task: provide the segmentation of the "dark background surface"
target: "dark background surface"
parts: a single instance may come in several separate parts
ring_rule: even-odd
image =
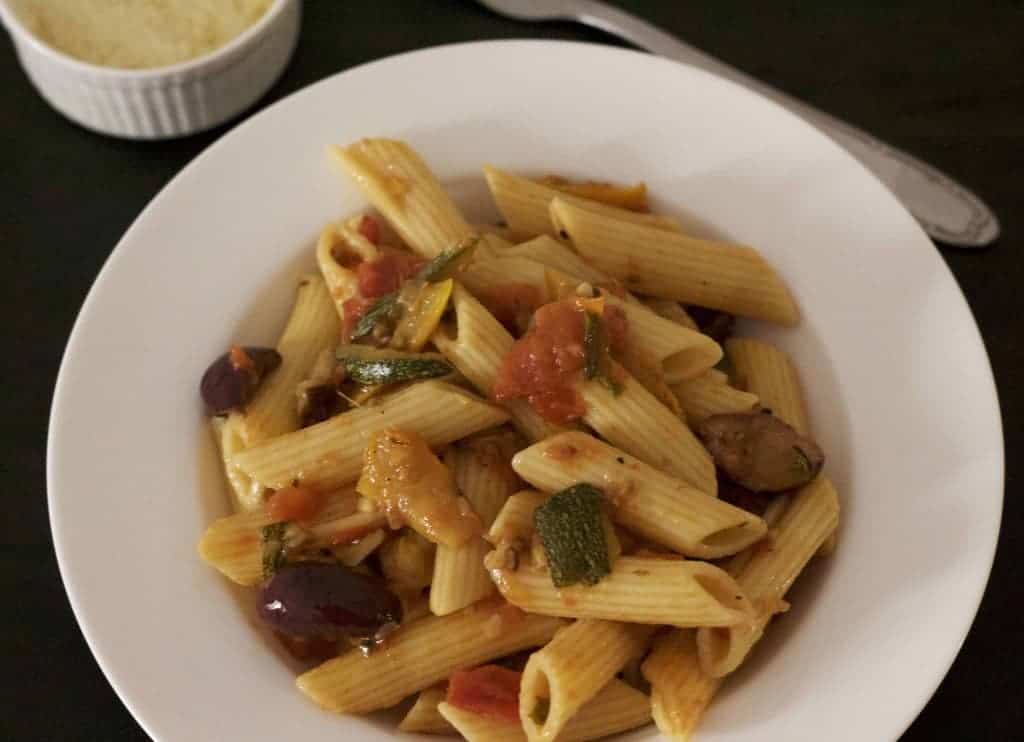
[[[903,739],[1011,740],[1021,738],[1024,623],[1020,616],[1020,564],[1024,563],[1024,511],[1015,500],[1024,400],[1014,378],[1024,359],[1020,337],[1024,262],[1024,3],[943,3],[921,0],[874,8],[852,0],[789,0],[773,3],[634,0],[617,3],[749,72],[850,121],[938,166],[974,189],[996,210],[1004,228],[1002,240],[988,252],[941,250],[972,306],[990,353],[1000,391],[1007,450],[1007,502],[995,568],[976,623],[947,679]],[[71,125],[37,97],[19,68],[7,36],[0,39],[0,241],[4,392],[0,396],[3,514],[0,521],[0,655],[3,659],[0,740],[141,740],[146,738],[109,687],[84,643],[62,589],[51,542],[45,503],[45,438],[50,400],[62,351],[78,309],[105,258],[137,214],[182,166],[230,127],[169,143],[131,143],[102,138]],[[290,66],[261,107],[335,72],[373,59],[426,46],[480,39],[542,37],[616,43],[605,35],[567,24],[527,25],[501,19],[465,0],[415,0],[380,2],[307,1],[301,43]]]

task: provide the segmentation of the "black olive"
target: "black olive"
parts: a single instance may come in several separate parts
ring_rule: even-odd
[[[394,628],[401,619],[401,604],[399,598],[387,588],[383,580],[356,572],[338,563],[300,562],[280,569],[263,588],[259,610],[260,617],[275,630],[291,636],[308,639],[347,637],[356,640],[377,640]]]
[[[246,347],[241,349],[251,361],[251,366],[247,368],[238,367],[233,361],[231,352],[226,353],[216,359],[206,370],[200,383],[200,393],[210,415],[219,415],[243,408],[252,398],[265,375],[277,368],[283,359],[275,349],[258,347]]]

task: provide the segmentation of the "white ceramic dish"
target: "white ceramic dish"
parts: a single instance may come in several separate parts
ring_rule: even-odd
[[[301,15],[300,0],[277,0],[257,23],[219,49],[188,62],[156,69],[130,70],[101,67],[74,59],[45,44],[27,30],[4,1],[0,0],[0,19],[10,34],[23,69],[38,92],[51,106],[76,123],[104,134],[133,139],[164,139],[187,135],[218,125],[252,105],[270,88],[284,69],[296,45]]]
[[[1003,457],[999,411],[988,361],[967,305],[943,262],[916,223],[869,173],[822,135],[766,101],[702,72],[638,53],[565,43],[511,42],[446,47],[388,59],[338,75],[281,102],[234,130],[184,170],[141,215],[112,254],[82,309],[64,358],[52,408],[48,469],[52,527],[65,584],[87,640],[111,682],[141,724],[157,740],[224,739],[385,740],[399,736],[388,720],[336,717],[317,710],[293,687],[293,671],[225,581],[197,558],[195,543],[209,521],[228,506],[196,393],[206,364],[232,341],[272,343],[285,318],[294,275],[313,266],[311,244],[323,222],[363,207],[362,198],[329,167],[323,146],[372,134],[406,137],[425,155],[471,213],[488,215],[479,165],[488,162],[514,169],[647,181],[661,208],[700,217],[703,227],[759,246],[794,289],[806,318],[795,331],[752,328],[789,348],[803,373],[814,423],[843,501],[844,522],[835,558],[816,562],[791,594],[794,609],[774,625],[751,663],[723,688],[700,729],[701,742],[895,739],[918,713],[949,667],[975,614],[993,557],[1001,512]],[[653,727],[627,738],[656,739]]]

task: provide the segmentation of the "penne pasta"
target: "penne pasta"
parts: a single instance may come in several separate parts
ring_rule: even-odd
[[[277,344],[277,350],[282,358],[281,365],[267,377],[240,419],[238,429],[246,445],[251,446],[299,428],[296,388],[306,377],[322,352],[337,345],[340,331],[339,316],[323,279],[318,276],[306,276],[300,280],[294,306],[286,327]]]
[[[662,299],[655,297],[647,297],[642,303],[663,318],[668,319],[680,325],[699,332],[698,325],[690,316],[686,309],[676,301],[669,299]]]
[[[566,233],[581,256],[637,292],[793,326],[798,321],[799,313],[789,291],[773,269],[758,252],[747,246],[698,239],[618,218],[560,197],[551,202],[551,217],[557,228]]]
[[[386,649],[365,655],[358,649],[354,649],[299,676],[296,686],[319,705],[332,712],[359,713],[391,707],[409,695],[439,683],[457,669],[475,666],[506,655],[547,643],[562,624],[558,619],[530,614],[502,624],[503,601],[489,601],[443,617],[429,616],[403,626],[388,637]]]
[[[364,139],[346,147],[330,147],[331,155],[353,179],[374,207],[380,211],[408,246],[425,257],[432,258],[448,248],[454,247],[475,234],[422,158],[404,142],[385,139]]]
[[[486,536],[487,540],[494,545],[504,542],[509,542],[520,540],[528,543],[534,531],[533,518],[535,510],[548,500],[549,495],[529,490],[525,490],[510,496],[492,524]]]
[[[712,677],[722,677],[738,667],[761,636],[766,626],[774,614],[785,609],[782,599],[793,582],[838,524],[839,504],[835,490],[826,477],[820,476],[796,493],[764,545],[754,551],[749,561],[735,578],[758,611],[754,620],[713,631],[699,630],[697,636],[698,651],[702,668]]]
[[[809,424],[801,392],[801,387],[796,370],[785,353],[774,346],[758,340],[743,338],[731,338],[725,343],[729,360],[732,365],[738,387],[758,396],[762,405],[803,435],[809,434]]]
[[[438,350],[482,393],[490,399],[495,380],[504,357],[512,346],[513,338],[490,313],[470,292],[456,283],[451,299],[455,317],[453,322],[444,323],[431,337]],[[544,420],[524,400],[513,400],[504,404],[515,427],[530,440],[539,440],[562,429]]]
[[[352,482],[359,476],[367,441],[372,433],[385,429],[397,429],[421,435],[431,446],[438,447],[481,430],[499,425],[508,418],[504,410],[446,382],[431,380],[418,383],[381,400],[378,404],[357,408],[310,427],[275,438],[236,454],[231,464],[265,486],[276,488],[287,486],[296,480],[308,485],[325,489]]]
[[[338,312],[338,316],[343,319],[345,314],[344,303],[358,293],[358,281],[355,271],[338,260],[336,253],[344,251],[352,254],[354,260],[372,260],[378,256],[377,248],[364,237],[347,225],[329,224],[321,231],[316,250],[317,263],[326,286]]]
[[[204,560],[234,582],[241,585],[257,585],[264,579],[260,529],[274,522],[274,518],[262,506],[255,510],[242,512],[215,520],[208,528],[198,544],[199,554]],[[304,525],[311,537],[324,544],[334,543],[333,535],[351,534],[348,541],[358,538],[383,525],[383,516],[356,512],[356,494],[351,488],[328,496],[323,509],[310,521]]]
[[[519,481],[509,462],[520,441],[515,434],[498,434],[469,440],[450,449],[449,464],[458,488],[469,502],[480,519],[485,530],[489,528],[508,497],[518,489]],[[494,593],[495,588],[483,563],[485,555],[493,548],[481,535],[458,547],[439,546],[435,557],[430,595],[430,609],[436,615],[446,615],[462,609]]]
[[[656,639],[651,652],[642,665],[643,676],[651,684],[651,700],[654,722],[663,736],[673,742],[689,742],[692,733],[716,691],[721,681],[704,673],[697,656],[695,634],[693,630],[673,630]]]
[[[729,626],[749,620],[754,611],[734,579],[721,569],[707,562],[657,558],[623,557],[616,560],[610,573],[596,584],[556,588],[546,571],[528,567],[512,568],[493,566],[490,571],[493,580],[507,601],[529,613],[572,618],[590,618],[646,624],[665,624],[682,627],[707,626]]]
[[[715,469],[709,454],[683,421],[631,376],[625,373],[621,383],[621,393],[616,394],[598,380],[583,382],[579,388],[587,409],[583,420],[603,438],[616,447],[659,469],[683,480],[695,488],[712,495],[718,491]]]
[[[421,691],[412,707],[408,710],[398,726],[399,730],[408,733],[433,734],[455,734],[455,729],[438,711],[439,704],[444,702],[446,694],[445,687],[434,687]]]
[[[523,479],[543,491],[556,492],[579,483],[588,483],[602,490],[610,506],[613,520],[648,540],[693,557],[713,559],[736,553],[760,540],[767,530],[764,522],[754,514],[713,497],[663,473],[631,456],[584,433],[570,432],[546,439],[518,453],[513,460],[513,467]]]
[[[494,167],[485,166],[483,170],[492,195],[507,225],[519,239],[528,239],[540,235],[559,236],[556,227],[551,223],[549,207],[553,199],[561,198],[574,203],[579,203],[619,218],[665,230],[678,230],[678,224],[672,217],[635,212],[610,206],[588,199],[568,194],[550,186],[512,174]]]
[[[653,628],[600,620],[582,619],[561,629],[546,646],[532,654],[523,672],[520,694],[520,719],[527,738],[532,742],[552,741],[561,738],[561,732],[582,707],[600,693],[629,660],[642,654]]]
[[[759,404],[758,395],[737,389],[725,381],[719,372],[711,373],[714,369],[708,371],[695,378],[671,386],[671,390],[676,397],[690,425],[695,426],[708,417],[719,414],[750,412]]]
[[[598,739],[630,730],[648,724],[651,718],[651,705],[648,696],[619,680],[612,680],[570,720],[557,738],[558,742],[579,742]],[[522,726],[517,722],[495,719],[452,706],[447,701],[438,705],[438,710],[468,742],[526,742],[527,738]]]
[[[585,261],[569,247],[547,235],[542,235],[531,240],[508,248],[500,253],[498,257],[523,259],[532,261],[570,276],[582,282],[588,282],[595,286],[611,285],[615,280]]]
[[[230,465],[231,458],[246,447],[239,429],[241,419],[238,413],[232,413],[227,416],[217,416],[210,419],[215,439],[217,443],[232,498],[233,509],[237,512],[259,510],[263,506],[265,489],[264,487]]]

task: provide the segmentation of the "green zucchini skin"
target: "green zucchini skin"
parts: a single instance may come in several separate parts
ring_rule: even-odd
[[[580,583],[591,585],[596,584],[611,571],[611,566],[602,518],[602,503],[604,496],[601,490],[588,484],[577,484],[555,494],[534,512],[534,526],[545,552],[553,584],[558,588]]]
[[[336,353],[336,358],[344,367],[349,378],[363,385],[382,385],[441,377],[453,373],[453,367],[438,354],[417,354],[375,349],[364,346],[341,346]]]

